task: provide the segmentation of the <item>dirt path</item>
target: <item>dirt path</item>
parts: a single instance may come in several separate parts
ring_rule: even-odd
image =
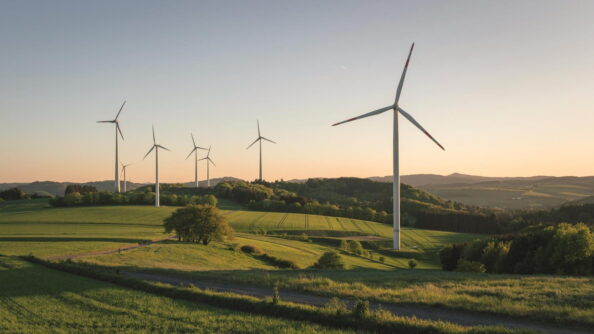
[[[44,258],[47,260],[54,261],[58,261],[79,258],[93,256],[103,255],[117,253],[143,247],[149,246],[156,243],[168,240],[176,240],[178,236],[172,236],[162,239],[154,240],[143,243],[133,244],[125,246],[119,248],[89,252],[84,253],[61,255]]]
[[[503,316],[488,315],[479,313],[454,310],[449,310],[412,305],[371,302],[372,308],[382,307],[398,316],[413,317],[429,320],[440,320],[466,326],[500,326],[519,329],[527,329],[549,334],[583,334],[592,333],[591,331],[576,329],[568,329],[540,323],[534,321],[508,318]],[[139,279],[177,285],[186,285],[191,284],[202,289],[206,289],[223,292],[229,292],[263,298],[272,296],[272,289],[233,284],[219,283],[174,277],[165,275],[137,272],[124,272],[125,275]],[[287,290],[280,290],[280,296],[282,300],[297,303],[319,306],[326,305],[331,298]],[[351,299],[342,299],[351,307],[355,301]]]

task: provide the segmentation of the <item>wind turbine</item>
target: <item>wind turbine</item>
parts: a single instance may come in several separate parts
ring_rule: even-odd
[[[208,150],[207,149],[196,145],[195,139],[194,138],[192,133],[191,135],[193,143],[193,149],[189,154],[186,159],[186,160],[190,157],[193,152],[195,156],[195,187],[197,188],[199,187],[198,174],[198,160],[197,155],[198,149],[204,150]]]
[[[127,191],[127,186],[126,188],[127,183],[126,178],[126,168],[132,164],[127,164],[121,163],[123,176],[124,180],[123,181],[123,192],[126,193]]]
[[[143,160],[154,150],[155,150],[156,175],[155,184],[155,207],[159,207],[160,205],[159,179],[159,173],[158,152],[159,148],[166,149],[164,150],[170,151],[170,150],[156,143],[154,127],[154,124],[152,128],[153,138],[153,142],[154,144],[144,157]]]
[[[118,118],[123,108],[127,101],[124,101],[117,114],[114,120],[100,121],[96,123],[111,123],[115,124],[115,175],[114,179],[115,183],[115,192],[120,193],[119,170],[119,164],[118,141],[118,132],[124,141],[124,138],[120,128]]]
[[[216,165],[209,156],[210,155],[211,147],[210,145],[207,152],[207,156],[201,159],[199,159],[199,161],[204,160],[206,160],[207,168],[207,187],[210,187],[209,167],[210,163],[212,163],[216,168]]]
[[[256,142],[259,142],[259,181],[263,181],[262,170],[262,140],[265,140],[274,144],[276,144],[275,142],[262,136],[261,135],[259,124],[259,121],[257,121],[258,133],[258,137],[253,143],[249,145],[246,149],[248,149],[253,146]]]
[[[396,93],[394,104],[338,123],[332,125],[333,126],[379,114],[390,110],[394,110],[393,129],[393,214],[394,218],[393,227],[393,247],[396,251],[400,249],[400,186],[399,163],[399,147],[398,124],[398,112],[407,119],[426,135],[443,150],[445,151],[444,147],[436,140],[409,114],[399,107],[399,100],[410,59],[414,46],[414,42],[410,49],[408,57],[404,67]]]

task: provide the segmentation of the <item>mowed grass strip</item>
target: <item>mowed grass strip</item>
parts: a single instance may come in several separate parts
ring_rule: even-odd
[[[249,313],[244,313],[187,301],[163,297],[125,288],[111,284],[65,273],[11,258],[0,256],[0,332],[7,333],[185,333],[273,333],[348,333],[352,331],[333,329],[305,322],[276,318]]]

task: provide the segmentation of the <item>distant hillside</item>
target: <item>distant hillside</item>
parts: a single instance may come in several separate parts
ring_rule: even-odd
[[[502,180],[487,181],[470,184],[438,184],[418,186],[420,188],[442,197],[471,205],[509,209],[544,209],[558,206],[571,201],[581,200],[594,195],[594,176],[584,177],[510,178]]]
[[[550,178],[550,176],[515,177],[488,177],[455,173],[448,175],[426,174],[414,174],[401,176],[401,182],[416,187],[430,185],[455,184],[472,184],[481,182],[496,181],[533,181]],[[392,175],[379,177],[369,177],[368,179],[379,182],[392,182]]]
[[[39,194],[51,194],[57,196],[62,196],[67,186],[75,184],[95,186],[99,191],[112,191],[114,187],[114,180],[106,180],[104,181],[96,181],[83,183],[67,182],[39,181],[28,183],[0,183],[0,191],[11,188],[16,187],[30,194],[38,193]],[[211,179],[211,186],[214,186],[220,182],[231,181],[239,181],[240,179],[232,177],[223,177],[219,178]],[[127,190],[133,190],[135,189],[151,183],[136,183],[128,181],[127,184]],[[188,182],[183,184],[188,187],[194,187],[194,182]],[[206,182],[202,180],[200,183],[201,188],[205,186]]]

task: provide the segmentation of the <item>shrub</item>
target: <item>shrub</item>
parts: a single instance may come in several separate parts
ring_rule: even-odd
[[[354,317],[361,319],[368,318],[371,312],[370,308],[369,301],[365,300],[366,301],[358,300],[355,304],[352,311]]]
[[[251,254],[259,255],[264,254],[263,250],[257,246],[253,245],[245,245],[241,247],[241,250],[246,253]]]
[[[272,304],[275,305],[279,304],[280,300],[280,298],[278,284],[275,284],[273,287],[273,293]]]
[[[379,260],[381,263],[385,263],[385,257],[384,256],[380,256],[379,259]]]
[[[229,249],[235,252],[239,252],[241,248],[239,244],[235,243],[230,245]]]
[[[414,259],[410,259],[408,262],[409,269],[414,269],[417,265],[417,261]]]
[[[264,253],[259,256],[262,260],[267,262],[275,266],[280,268],[293,269],[300,269],[300,267],[294,262],[290,260],[282,259]]]
[[[313,266],[313,268],[320,269],[345,269],[345,264],[342,258],[338,253],[334,252],[327,252],[323,254]]]
[[[457,268],[456,266],[456,271],[461,272],[473,272],[482,273],[486,272],[486,268],[485,267],[482,263],[474,261],[470,261],[461,259],[458,263]]]

